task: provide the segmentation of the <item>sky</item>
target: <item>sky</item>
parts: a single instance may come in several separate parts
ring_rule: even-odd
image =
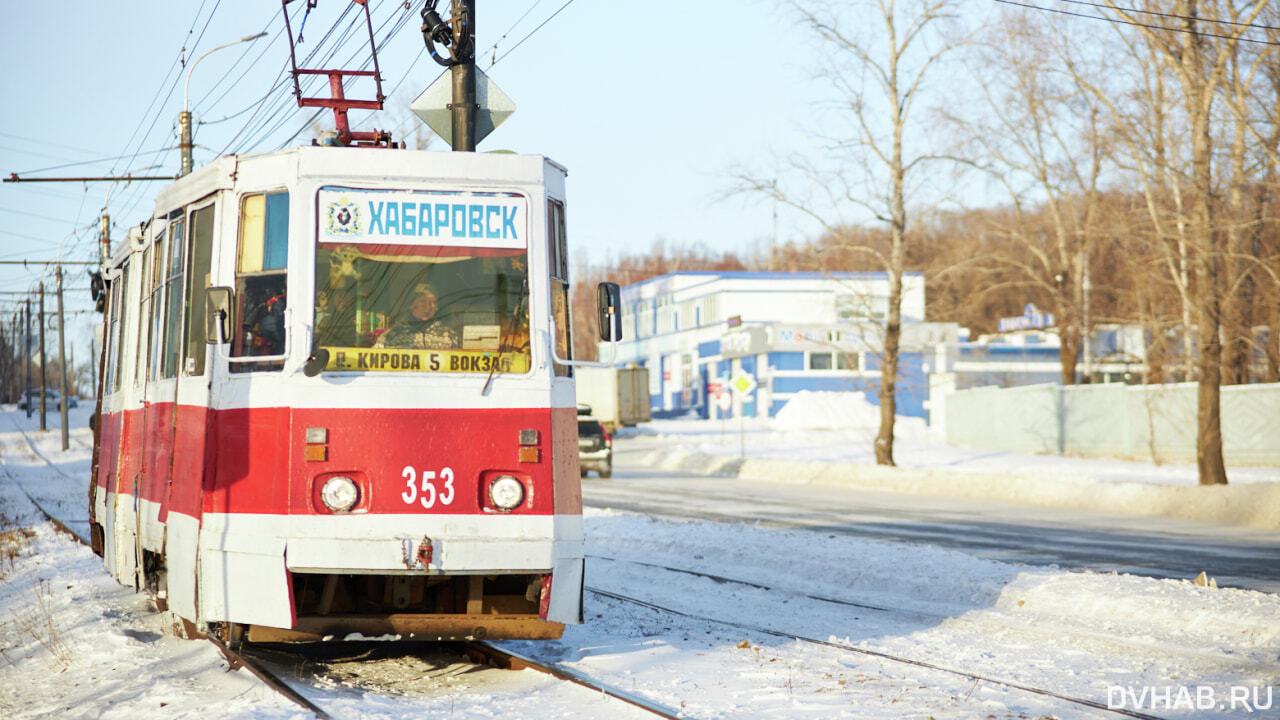
[[[729,196],[736,171],[764,168],[813,144],[804,127],[820,94],[811,40],[776,3],[724,0],[617,3],[596,0],[477,2],[479,65],[515,102],[518,110],[477,148],[547,155],[569,169],[569,229],[575,259],[601,267],[620,254],[643,252],[655,241],[742,251],[807,232],[802,220],[757,197]],[[271,92],[285,68],[288,46],[278,3],[261,0],[204,0],[190,3],[77,4],[27,3],[14,8],[0,44],[6,112],[0,115],[0,176],[43,177],[175,174],[179,164],[177,118],[189,78],[189,103],[195,117],[196,166],[223,152],[252,152],[310,143],[309,113],[299,110],[283,87]],[[105,207],[112,219],[113,240],[144,219],[162,182],[0,184],[0,261],[96,260],[96,220]],[[443,71],[422,49],[418,1],[409,10],[388,0],[369,0],[378,40],[400,19],[406,21],[377,54],[389,105],[381,119],[353,110],[353,127],[391,129],[402,137],[417,123],[406,106]],[[43,266],[0,265],[0,315],[8,330],[16,300],[42,280],[52,289],[52,271]],[[67,320],[78,359],[88,357],[89,301],[84,267],[67,268],[67,309],[81,313]],[[321,0],[301,29],[300,54],[314,50],[350,4],[344,0]],[[183,69],[179,61],[264,30],[269,36],[218,51]],[[365,60],[368,44],[359,33],[336,57]],[[305,2],[290,2],[291,18],[305,11]],[[348,95],[373,92],[358,85]]]

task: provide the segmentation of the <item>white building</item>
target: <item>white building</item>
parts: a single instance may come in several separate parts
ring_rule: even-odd
[[[888,275],[882,272],[812,273],[697,271],[663,275],[623,288],[624,326],[616,364],[649,367],[653,412],[658,416],[696,412],[704,417],[717,417],[715,392],[742,372],[754,378],[757,387],[745,395],[736,395],[731,413],[753,415],[774,414],[791,395],[802,390],[863,390],[873,401],[879,378],[879,339],[888,309]],[[901,308],[904,328],[898,403],[901,414],[923,415],[927,396],[925,350],[940,342],[956,342],[955,324],[925,324],[925,285],[922,273],[905,273]]]

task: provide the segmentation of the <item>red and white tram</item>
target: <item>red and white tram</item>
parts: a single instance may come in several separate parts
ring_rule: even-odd
[[[152,218],[132,230],[103,269],[109,283],[103,380],[91,512],[93,538],[108,568],[122,583],[149,590],[192,631],[215,631],[232,640],[287,641],[391,634],[426,639],[555,637],[582,617],[583,531],[568,304],[564,168],[541,156],[322,147],[302,147],[253,155],[223,157],[172,184],[159,195]],[[609,327],[615,328],[616,287],[605,283],[600,306]]]

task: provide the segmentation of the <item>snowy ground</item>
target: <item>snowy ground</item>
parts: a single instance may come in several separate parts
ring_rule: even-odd
[[[747,457],[843,463],[874,464],[873,442],[879,427],[879,410],[857,393],[807,392],[798,393],[773,419],[683,420],[660,421],[622,430],[623,435],[661,440],[666,447],[722,455],[743,454]],[[905,469],[938,470],[971,473],[1009,473],[1084,478],[1100,481],[1189,486],[1198,484],[1195,463],[1163,463],[1027,454],[950,446],[920,418],[899,417],[895,423],[894,455],[896,464]],[[1232,484],[1280,482],[1280,467],[1229,466],[1229,479]]]
[[[872,447],[878,427],[878,410],[858,394],[803,392],[791,400],[774,419],[722,420],[669,420],[623,429],[621,435],[634,441],[634,446],[654,449],[644,460],[658,467],[735,475],[745,480],[822,484],[915,494],[1011,501],[1031,505],[1127,515],[1159,516],[1280,531],[1280,466],[1228,466],[1229,486],[1199,487],[1195,465],[1027,454],[949,446],[918,418],[899,418],[895,425],[894,458],[898,468],[876,467]]]
[[[666,521],[602,510],[588,510],[588,623],[568,630],[560,642],[519,645],[699,718],[757,717],[1112,718],[1108,712],[934,670],[770,635],[773,630],[911,659],[1163,717],[1280,717],[1280,596],[1259,592],[1199,587],[1186,582],[1040,568],[977,559],[956,551],[832,536],[817,544],[810,532],[765,530],[745,525]],[[36,433],[36,447],[57,469],[39,459],[15,429],[39,426],[9,405],[0,412],[0,718],[290,718],[307,716],[242,671],[230,672],[212,646],[167,637],[163,620],[143,599],[107,576],[96,556],[39,521],[19,486],[55,515],[83,526],[89,460],[87,408],[72,412],[71,450],[61,452],[56,415],[50,415],[50,432]],[[636,708],[527,672],[468,677],[442,674],[436,691],[377,693],[336,682],[316,700],[338,717],[644,717]],[[826,447],[813,432],[755,426],[748,441],[752,454],[797,452],[848,462],[867,452],[837,430]],[[721,446],[717,423],[653,423],[619,442],[735,450],[732,423]],[[937,446],[923,433],[899,443],[899,462],[997,463],[982,472],[1059,458],[993,458]],[[595,590],[636,597],[686,614],[680,617],[608,598]],[[659,569],[655,565],[706,572],[770,587],[765,589]],[[1173,468],[1151,468],[1152,482],[1182,482]],[[892,611],[853,608],[831,600],[878,606]],[[1111,466],[1097,461],[1078,461],[1078,468]],[[731,621],[747,628],[709,622],[702,617]]]

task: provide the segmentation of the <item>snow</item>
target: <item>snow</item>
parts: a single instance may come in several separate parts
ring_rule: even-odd
[[[1264,592],[1196,586],[1189,582],[1028,566],[973,557],[959,551],[794,530],[767,530],[752,525],[657,519],[605,509],[587,509],[587,624],[569,627],[561,641],[510,644],[697,718],[964,718],[1113,717],[1107,711],[939,670],[948,669],[1169,718],[1280,717],[1280,597]],[[51,431],[39,433],[37,420],[7,406],[0,409],[0,718],[303,718],[311,716],[267,689],[245,671],[230,671],[212,645],[173,638],[143,596],[109,578],[98,558],[39,518],[27,497],[83,530],[90,449],[86,407],[71,411],[71,450],[61,451],[56,413],[50,416]],[[336,717],[648,718],[631,705],[530,672],[468,672],[405,658],[379,690],[353,682],[338,668],[310,696]],[[851,439],[851,428],[866,428],[866,408],[842,407],[837,398],[812,398],[831,410],[785,413],[773,423],[726,423],[722,442],[720,422],[665,421],[623,433],[615,447],[654,445],[690,464],[739,461],[733,473],[801,454],[816,465],[808,479],[870,464],[869,443]],[[1188,488],[1187,468],[1106,461],[991,454],[946,447],[910,421],[901,423],[896,455],[905,472],[925,478],[945,470],[977,477],[1002,473],[1070,475],[1089,488],[1103,483],[1136,488],[1137,497]],[[1234,469],[1233,481],[1266,489],[1275,482],[1275,468]],[[609,593],[643,598],[669,613],[613,599]],[[911,658],[922,664],[902,665],[880,654]],[[790,632],[827,645],[782,638]],[[20,426],[33,436],[34,449],[17,430]]]
[[[879,410],[860,393],[808,392],[797,393],[773,419],[669,420],[622,430],[620,436],[639,439],[656,448],[644,461],[669,469],[678,468],[733,475],[743,479],[841,485],[919,494],[1007,500],[1033,505],[1132,515],[1157,515],[1280,531],[1280,466],[1228,466],[1229,486],[1199,488],[1196,465],[1017,453],[950,446],[919,418],[898,417],[895,422],[894,448],[895,470],[876,466],[872,447],[879,426]]]

